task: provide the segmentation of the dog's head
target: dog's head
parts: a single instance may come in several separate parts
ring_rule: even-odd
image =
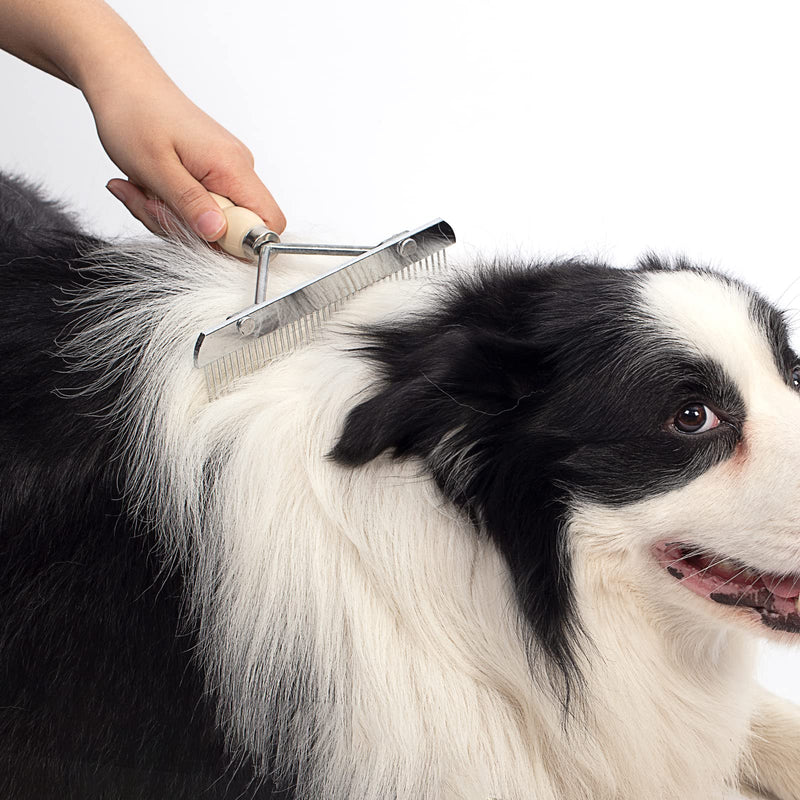
[[[576,627],[571,559],[579,539],[602,565],[604,559],[653,602],[677,605],[706,620],[800,633],[800,506],[800,361],[789,346],[783,316],[752,291],[716,273],[648,258],[632,271],[574,262],[538,268],[490,267],[456,283],[439,309],[406,321],[369,330],[363,352],[377,364],[383,380],[379,392],[352,410],[332,455],[341,463],[358,466],[386,451],[396,458],[420,458],[446,495],[492,538],[508,562],[521,607],[540,645],[565,670],[572,664],[571,643]]]

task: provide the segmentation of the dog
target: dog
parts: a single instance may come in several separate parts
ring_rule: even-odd
[[[745,285],[708,269],[649,256],[629,270],[578,260],[550,264],[486,261],[433,279],[381,282],[351,298],[314,341],[210,399],[190,356],[198,330],[247,305],[253,281],[251,267],[184,240],[106,244],[85,233],[63,209],[21,180],[0,177],[0,281],[2,285],[0,459],[1,486],[0,793],[4,798],[431,800],[707,800],[735,795],[800,799],[800,711],[760,689],[753,678],[757,637],[793,642],[800,632],[800,360],[790,347],[783,315]],[[294,286],[308,266],[276,263],[273,281],[278,292]]]

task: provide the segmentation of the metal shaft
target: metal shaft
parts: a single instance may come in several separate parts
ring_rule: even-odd
[[[289,253],[303,255],[345,256],[358,256],[373,248],[367,247],[280,243],[266,241],[258,247],[258,258],[256,287],[254,304],[258,305],[264,302],[266,297],[269,267],[269,261],[272,254]]]

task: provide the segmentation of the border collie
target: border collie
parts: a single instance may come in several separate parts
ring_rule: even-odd
[[[791,800],[800,799],[800,711],[760,690],[752,673],[757,636],[796,642],[800,627],[800,367],[780,313],[744,285],[711,271],[649,257],[631,270],[584,262],[479,264],[441,279],[381,283],[359,294],[340,311],[317,342],[243,380],[213,403],[190,357],[197,331],[248,304],[251,269],[208,248],[174,241],[107,245],[81,232],[68,215],[20,181],[0,177],[1,392],[0,433],[0,795],[4,798],[394,800],[711,800],[744,791]],[[301,278],[293,263],[277,264],[274,289],[285,290]]]

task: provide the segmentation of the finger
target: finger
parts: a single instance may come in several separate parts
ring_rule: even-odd
[[[121,179],[111,179],[106,187],[112,195],[126,206],[130,213],[156,235],[163,235],[164,231],[157,221],[157,216],[153,214],[152,201],[143,191],[129,181]]]
[[[238,206],[242,206],[256,213],[270,229],[280,234],[286,229],[286,218],[270,192],[253,171],[249,171],[243,175],[237,175],[235,181],[231,181],[236,187],[226,188],[225,184],[215,182],[213,186],[208,186],[211,190],[226,196]]]
[[[206,189],[177,161],[159,165],[158,175],[154,175],[148,186],[159,197],[202,238],[209,242],[216,241],[224,234],[227,224],[225,218],[217,205]]]

